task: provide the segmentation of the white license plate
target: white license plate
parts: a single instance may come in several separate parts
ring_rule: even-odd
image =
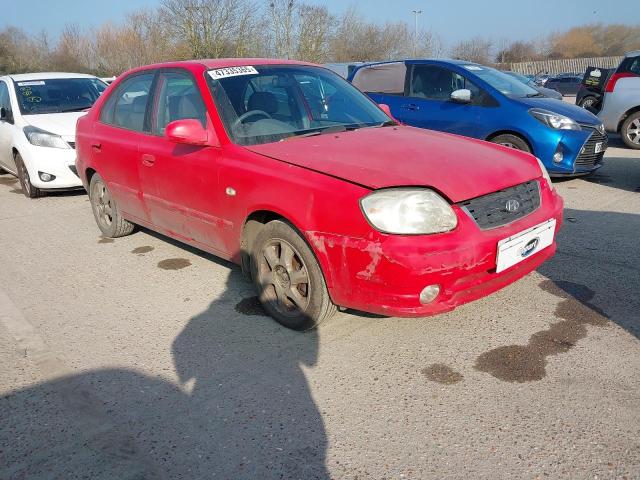
[[[496,264],[496,272],[501,272],[534,255],[553,243],[556,223],[556,219],[550,219],[544,223],[521,232],[498,242],[498,246]]]
[[[603,147],[603,142],[599,142],[595,144],[595,152],[596,154],[600,153],[604,150]]]

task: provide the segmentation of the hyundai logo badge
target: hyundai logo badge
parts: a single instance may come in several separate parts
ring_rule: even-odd
[[[513,213],[519,210],[520,206],[520,204],[517,200],[511,199],[506,202],[505,206],[505,210],[508,212]]]
[[[523,258],[528,256],[533,252],[534,252],[540,241],[540,237],[536,237],[528,242],[525,246],[521,248],[520,254]]]

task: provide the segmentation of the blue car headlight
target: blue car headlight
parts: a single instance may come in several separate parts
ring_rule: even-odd
[[[542,123],[551,128],[558,130],[581,130],[580,125],[572,119],[563,115],[552,112],[547,110],[534,108],[534,109],[529,110],[529,114]]]

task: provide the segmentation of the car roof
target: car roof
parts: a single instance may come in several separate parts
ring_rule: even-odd
[[[125,73],[162,68],[185,68],[190,70],[196,68],[203,68],[210,69],[231,67],[244,66],[267,65],[294,65],[319,66],[311,63],[291,60],[264,58],[221,58],[219,59],[203,59],[180,61],[159,63],[142,66],[128,71]]]
[[[634,50],[636,51],[632,51],[625,53],[625,57],[631,57],[640,56],[640,50]]]
[[[474,65],[483,66],[473,62],[463,60],[449,59],[445,59],[425,58],[423,59],[401,59],[385,61],[375,62],[369,62],[358,66],[361,67],[365,67],[375,65],[380,65],[387,64],[398,63],[402,62],[408,64],[420,64],[427,63],[431,64],[452,65],[457,65],[461,66],[466,65]]]
[[[12,80],[17,81],[27,81],[49,79],[81,78],[96,78],[95,76],[87,74],[79,73],[53,72],[39,72],[35,73],[31,73],[15,74],[8,75]]]

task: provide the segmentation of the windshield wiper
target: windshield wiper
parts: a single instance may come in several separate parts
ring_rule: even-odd
[[[82,107],[79,107],[67,109],[60,110],[60,113],[75,112],[83,111],[88,110],[92,107],[90,106],[86,106]]]
[[[338,133],[346,131],[354,130],[358,127],[348,127],[343,125],[339,125],[311,131],[304,133],[299,134],[284,138],[280,141],[285,141],[297,138],[301,138],[321,135],[324,134]]]
[[[538,92],[534,93],[531,93],[526,95],[527,98],[533,98],[540,97],[544,97],[544,95],[542,93]]]

